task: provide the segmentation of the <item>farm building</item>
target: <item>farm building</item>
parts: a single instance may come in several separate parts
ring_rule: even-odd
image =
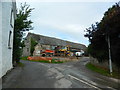
[[[48,50],[45,52],[49,51],[47,52],[53,52],[49,50],[57,50],[57,48],[60,48],[62,53],[64,50],[69,48],[69,51],[74,52],[81,50],[85,51],[86,50],[86,46],[82,44],[72,42],[68,41],[55,38],[41,35],[36,34],[32,33],[28,33],[28,34],[24,41],[25,45],[25,47],[23,47],[23,56],[31,56],[29,55],[39,56],[41,52],[41,51]],[[36,44],[34,48],[34,50],[32,53],[31,50],[32,45],[31,41],[32,43],[34,40],[34,44],[36,41]]]

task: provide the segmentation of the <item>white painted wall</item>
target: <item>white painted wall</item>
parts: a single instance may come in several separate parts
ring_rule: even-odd
[[[1,0],[0,1],[0,78],[2,75],[2,19],[1,21],[2,17],[2,12],[1,14],[2,9],[2,5]]]
[[[3,51],[1,52],[0,53],[0,57],[2,57],[2,59],[0,59],[0,62],[2,62],[0,65],[1,68],[2,66],[2,72],[0,72],[0,78],[4,75],[5,75],[7,71],[11,69],[13,67],[12,64],[12,54],[13,50],[12,52],[13,48],[13,36],[14,22],[14,10],[12,13],[13,13],[12,16],[12,22],[10,21],[11,17],[11,10],[13,9],[13,3],[11,2],[2,2],[2,3],[0,2],[2,10],[1,9],[0,14],[2,14],[2,19],[0,16],[0,20],[2,20],[2,23],[0,23],[0,28],[2,25],[2,29],[0,31],[0,35],[2,38],[2,40],[0,40],[0,51]],[[8,45],[9,41],[9,35],[10,31],[12,31],[10,39],[10,44],[11,50]],[[11,22],[12,26],[10,24]]]

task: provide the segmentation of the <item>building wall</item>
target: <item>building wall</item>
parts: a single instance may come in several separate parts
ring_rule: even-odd
[[[35,47],[35,49],[33,53],[33,56],[40,56],[40,54],[42,49],[41,44],[37,44]]]
[[[34,56],[41,56],[41,53],[40,52],[44,50],[48,50],[46,49],[50,50],[54,50],[54,47],[56,46],[47,45],[43,45],[39,43],[35,46],[35,49],[33,55]]]
[[[27,36],[25,39],[24,43],[25,45],[25,47],[23,47],[23,51],[22,55],[23,57],[26,56],[30,56],[30,49],[31,45],[30,47],[31,43],[31,36]]]
[[[49,51],[51,49],[50,45],[42,45],[42,49],[44,50],[48,49]]]
[[[2,19],[2,12],[1,14],[2,8],[2,4],[0,0],[0,79],[2,75],[1,71],[2,73],[2,22],[1,17]]]
[[[0,21],[1,19],[2,21],[2,23],[0,23],[0,26],[2,26],[2,30],[1,28],[0,33],[1,35],[0,36],[2,36],[2,40],[0,40],[0,51],[3,51],[1,52],[0,53],[1,56],[0,57],[2,57],[2,59],[0,59],[0,62],[2,62],[2,66],[1,64],[0,67],[2,67],[2,74],[0,71],[1,75],[0,73],[0,78],[4,75],[5,75],[7,71],[11,69],[13,67],[12,64],[12,60],[13,44],[13,34],[14,24],[15,12],[17,11],[14,11],[16,7],[13,7],[13,3],[15,6],[15,3],[11,2],[0,2],[1,9],[0,10],[1,10],[0,13],[1,15],[0,16],[2,15],[2,17],[0,17]]]

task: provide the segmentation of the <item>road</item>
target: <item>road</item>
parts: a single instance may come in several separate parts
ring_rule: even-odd
[[[3,88],[86,88],[98,90],[102,90],[104,88],[108,88],[112,90],[117,90],[115,89],[120,88],[120,81],[117,80],[109,77],[103,76],[97,73],[87,69],[85,66],[85,64],[89,62],[89,58],[87,57],[81,57],[80,60],[71,62],[69,62],[61,64],[53,64],[47,63],[33,62],[20,60],[24,63],[25,66],[21,68],[21,67],[16,68],[14,69],[4,77],[6,79],[3,79]]]

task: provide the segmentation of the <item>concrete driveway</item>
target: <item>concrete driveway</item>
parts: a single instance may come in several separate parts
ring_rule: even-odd
[[[25,64],[25,66],[21,68],[22,67],[18,67],[14,69],[4,77],[3,82],[3,88],[85,88],[101,90],[104,88],[108,88],[112,90],[116,90],[116,89],[120,88],[120,82],[118,79],[114,79],[109,77],[103,76],[95,72],[88,70],[85,66],[85,64],[89,62],[89,58],[87,57],[81,57],[80,60],[71,62],[69,62],[61,64],[53,64],[45,63],[35,62],[25,61],[21,60],[21,62]]]

